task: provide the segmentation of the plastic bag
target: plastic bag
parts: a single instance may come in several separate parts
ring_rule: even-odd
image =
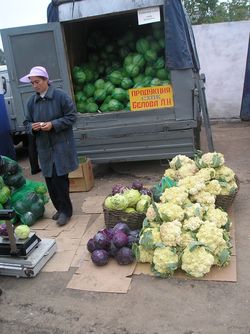
[[[45,209],[45,205],[49,199],[47,195],[47,189],[46,185],[42,182],[33,181],[27,179],[25,185],[13,192],[11,198],[11,203],[13,208],[23,224],[30,226],[34,224],[37,220],[43,216]]]

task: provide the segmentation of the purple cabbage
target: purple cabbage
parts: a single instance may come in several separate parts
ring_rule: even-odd
[[[89,239],[89,240],[87,244],[87,249],[91,254],[95,249],[96,251],[96,248],[95,243],[93,238]]]
[[[112,195],[114,195],[121,192],[121,189],[125,187],[121,184],[117,184],[113,186],[112,189]]]
[[[3,224],[0,224],[0,236],[4,237],[8,237],[7,226],[5,223],[1,223]]]
[[[150,189],[146,188],[142,188],[140,191],[141,194],[143,195],[147,195],[151,197],[152,195],[152,193]]]
[[[133,253],[131,249],[127,247],[123,247],[118,250],[118,251],[115,258],[117,261],[119,265],[127,265],[133,263],[134,259],[134,257]]]
[[[134,182],[133,180],[132,187],[134,189],[140,191],[143,187],[143,183],[141,181],[137,180],[135,180]]]
[[[110,240],[108,236],[104,233],[102,231],[98,231],[93,238],[95,247],[96,249],[100,249],[107,250],[109,248],[110,244]]]
[[[127,234],[126,234],[122,231],[116,231],[113,236],[112,241],[114,245],[118,248],[120,248],[126,246],[128,242],[128,238]]]
[[[119,249],[119,248],[116,247],[112,241],[111,241],[109,250],[108,251],[108,252],[111,257],[115,257]]]
[[[130,229],[128,225],[126,223],[122,222],[118,222],[113,228],[113,234],[117,231],[121,231],[125,233],[125,234],[129,234],[130,233]]]
[[[94,250],[91,254],[91,259],[94,264],[98,266],[102,266],[108,263],[109,259],[109,255],[107,251],[103,249],[97,249],[99,250]]]
[[[105,228],[99,231],[101,233],[110,240],[112,239],[114,231],[113,232],[113,228]]]

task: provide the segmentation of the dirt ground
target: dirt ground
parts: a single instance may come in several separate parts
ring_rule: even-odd
[[[141,275],[133,277],[130,290],[125,294],[86,292],[65,288],[75,271],[51,273],[40,272],[37,277],[31,279],[0,276],[0,286],[3,292],[0,298],[0,334],[85,334],[164,334],[250,334],[250,263],[247,255],[250,247],[250,213],[249,208],[250,186],[250,154],[249,150],[250,138],[250,122],[222,122],[212,125],[212,130],[215,150],[225,155],[226,164],[234,170],[240,179],[240,189],[233,206],[236,230],[237,278],[237,283],[224,282],[168,279],[161,279],[154,277]],[[85,197],[98,195],[107,195],[114,183],[128,183],[134,179],[138,178],[150,185],[159,180],[166,167],[163,162],[151,161],[98,166],[95,170],[95,187],[88,193],[71,194],[76,214],[82,214],[81,207]],[[26,177],[31,178],[26,153],[19,151],[19,162],[22,166]],[[207,151],[206,136],[202,133],[202,150]],[[41,175],[32,178],[42,180]]]

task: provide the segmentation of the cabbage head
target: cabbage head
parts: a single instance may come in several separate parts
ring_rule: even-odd
[[[140,199],[141,195],[139,191],[134,189],[129,189],[123,192],[125,193],[123,193],[124,197],[127,199],[128,203],[128,206],[131,207],[135,207],[137,203]]]
[[[128,207],[130,207],[130,206],[126,197],[122,194],[115,194],[115,195],[110,197],[110,209],[113,210],[124,210]]]
[[[29,226],[25,225],[20,225],[15,228],[15,236],[16,234],[17,238],[22,239],[26,239],[28,238],[30,233],[30,229]]]

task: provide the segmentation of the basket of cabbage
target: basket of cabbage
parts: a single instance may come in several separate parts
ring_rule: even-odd
[[[119,184],[115,185],[112,189],[112,193],[106,197],[104,201],[103,206],[104,219],[106,227],[113,227],[118,221],[123,222],[127,224],[131,230],[139,229],[142,227],[142,223],[145,218],[146,213],[148,208],[151,203],[151,191],[143,186],[142,182],[137,180],[133,182],[131,186],[126,186]]]

